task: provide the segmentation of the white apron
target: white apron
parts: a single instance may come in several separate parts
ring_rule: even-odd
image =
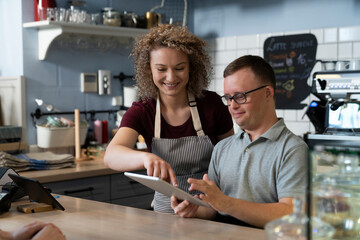
[[[203,175],[207,172],[213,149],[213,145],[209,137],[204,134],[200,120],[194,96],[189,93],[188,95],[189,103],[192,119],[197,136],[191,136],[173,139],[160,138],[161,122],[160,102],[158,97],[157,99],[154,132],[154,137],[152,140],[152,153],[153,153],[169,163],[175,172],[179,188],[187,192],[190,186],[187,182],[188,177],[202,179]],[[175,213],[171,207],[170,198],[158,192],[155,192],[154,201],[154,211],[168,213]]]

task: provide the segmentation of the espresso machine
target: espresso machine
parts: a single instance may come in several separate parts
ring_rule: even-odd
[[[313,76],[311,92],[315,96],[320,100],[311,102],[306,113],[312,123],[315,127],[316,133],[321,134],[341,135],[358,136],[360,135],[360,114],[359,110],[360,96],[360,71],[325,71],[323,72],[315,72]]]
[[[307,215],[320,222],[322,226],[329,225],[333,231],[324,239],[342,239],[347,240],[360,239],[360,138],[360,71],[325,71],[313,73],[311,93],[319,99],[310,103],[306,113],[315,128],[316,133],[304,135],[309,148],[308,169],[309,168],[307,194]],[[313,234],[319,230],[312,221],[308,221],[308,239],[317,239]]]

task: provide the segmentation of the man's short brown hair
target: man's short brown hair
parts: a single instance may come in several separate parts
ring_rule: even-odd
[[[230,75],[234,74],[238,70],[246,68],[250,68],[258,79],[263,83],[272,87],[275,89],[276,81],[274,72],[271,66],[262,58],[258,56],[249,55],[245,55],[236,59],[232,62],[225,68],[223,76],[225,78]]]

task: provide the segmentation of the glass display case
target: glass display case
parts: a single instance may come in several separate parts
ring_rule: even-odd
[[[340,239],[345,240],[360,239],[360,170],[359,166],[360,144],[359,137],[353,136],[325,135],[315,135],[313,136],[308,136],[309,154],[309,173],[308,196],[307,198],[308,206],[307,212],[309,216],[314,217],[332,226],[335,230],[333,234],[329,239]],[[308,224],[308,239],[317,239],[314,235],[314,226],[311,221]]]

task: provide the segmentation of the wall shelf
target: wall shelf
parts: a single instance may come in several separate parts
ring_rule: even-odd
[[[27,143],[25,142],[16,142],[12,143],[1,143],[0,146],[0,151],[26,151],[27,149]]]
[[[35,22],[31,22],[22,24],[24,28],[34,29],[38,29],[38,42],[39,60],[45,60],[50,46],[53,41],[58,37],[62,35],[67,33],[81,35],[112,37],[115,37],[129,39],[133,39],[139,35],[145,34],[150,30],[146,29],[123,27],[116,27],[101,25],[96,25],[73,23],[64,22],[44,21],[39,21]]]

